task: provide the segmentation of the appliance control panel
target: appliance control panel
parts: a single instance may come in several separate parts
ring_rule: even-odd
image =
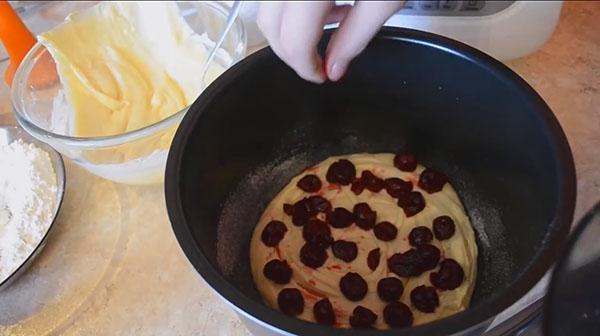
[[[397,14],[412,15],[439,16],[464,16],[477,17],[486,16],[498,13],[513,5],[516,1],[496,1],[474,0],[435,0],[431,1],[419,0],[408,0]]]
[[[458,40],[475,47],[501,60],[507,60],[525,56],[540,48],[552,34],[558,22],[563,2],[559,1],[532,1],[448,0],[426,1],[407,0],[403,7],[387,21],[385,25],[392,26],[410,28],[434,33]]]

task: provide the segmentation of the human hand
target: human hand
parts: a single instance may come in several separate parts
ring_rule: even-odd
[[[276,2],[261,2],[257,18],[257,23],[275,53],[285,62],[296,71],[299,76],[309,81],[321,83],[328,79],[332,81],[337,81],[343,76],[351,60],[363,50],[387,19],[401,8],[405,1],[356,1],[355,5],[336,6],[334,1],[297,2],[293,1],[287,2],[280,1]],[[323,33],[324,24],[341,22],[339,27],[330,40],[325,53],[325,61],[323,61],[317,51],[317,45]]]

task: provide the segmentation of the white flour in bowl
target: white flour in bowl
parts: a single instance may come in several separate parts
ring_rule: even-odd
[[[56,176],[49,156],[46,152],[32,144],[29,144],[19,140],[8,143],[6,136],[0,133],[0,284],[9,276],[25,261],[42,239],[52,221],[57,201],[57,185]]]

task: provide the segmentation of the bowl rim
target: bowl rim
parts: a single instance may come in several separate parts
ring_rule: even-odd
[[[556,325],[555,320],[560,318],[552,305],[558,303],[557,292],[562,281],[566,280],[560,275],[564,275],[565,268],[571,265],[573,255],[576,251],[577,245],[583,237],[593,225],[598,225],[598,220],[600,217],[600,200],[589,209],[577,223],[570,235],[568,240],[563,249],[563,252],[556,263],[552,271],[552,276],[548,286],[548,303],[544,305],[542,319],[542,330],[544,335],[555,335],[556,331],[551,327]]]
[[[133,130],[127,132],[109,136],[79,137],[55,133],[39,126],[28,117],[21,106],[22,102],[23,92],[28,77],[41,54],[46,50],[45,46],[38,41],[29,51],[21,62],[15,73],[13,83],[10,92],[11,101],[16,118],[19,124],[28,132],[33,135],[42,139],[50,139],[59,141],[64,145],[72,147],[75,149],[92,149],[111,147],[135,141],[157,133],[179,123],[183,118],[191,105],[187,106],[171,115],[152,124]],[[244,58],[247,51],[247,34],[245,26],[239,15],[235,20],[234,26],[240,37],[240,41],[243,47],[239,55],[233,58],[233,64]],[[224,4],[217,1],[203,1],[194,3],[193,6],[207,6],[221,15],[226,18],[230,9]]]
[[[532,288],[546,273],[556,259],[570,228],[574,212],[576,193],[576,181],[573,157],[564,132],[550,108],[534,89],[523,79],[504,64],[481,51],[455,40],[431,33],[406,28],[384,27],[374,38],[397,40],[431,47],[461,57],[515,87],[529,97],[529,103],[540,122],[544,123],[548,136],[549,146],[555,148],[558,159],[553,167],[560,177],[557,188],[557,203],[552,219],[548,224],[548,229],[536,253],[507,287],[466,310],[442,319],[406,329],[411,335],[427,335],[452,334],[468,331],[482,332],[491,322],[492,318],[516,302]],[[200,275],[217,293],[234,306],[243,314],[264,325],[290,333],[328,336],[333,332],[342,335],[398,335],[399,329],[369,331],[326,327],[291,317],[250,298],[227,281],[205,255],[192,236],[182,205],[180,192],[181,172],[184,150],[198,119],[219,93],[256,63],[277,58],[268,47],[253,54],[229,69],[206,89],[191,107],[192,113],[187,114],[176,133],[168,157],[165,178],[165,194],[168,213],[174,233],[184,253]]]
[[[20,265],[9,274],[4,280],[0,281],[0,292],[9,287],[31,264],[44,247],[50,234],[54,227],[63,204],[66,187],[66,171],[64,161],[60,153],[45,143],[36,139],[21,128],[17,126],[0,126],[0,129],[5,129],[12,133],[18,134],[19,138],[25,142],[33,144],[37,147],[44,151],[49,155],[57,181],[57,198],[53,217],[43,236],[26,258],[22,261]]]

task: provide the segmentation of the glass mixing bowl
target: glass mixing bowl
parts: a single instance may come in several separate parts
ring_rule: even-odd
[[[36,138],[48,144],[92,173],[116,182],[131,184],[150,184],[162,182],[169,146],[175,131],[189,107],[183,109],[160,121],[142,128],[117,135],[94,137],[78,137],[70,135],[66,126],[66,122],[62,122],[69,109],[60,79],[44,86],[36,85],[41,77],[48,74],[48,66],[55,67],[50,54],[42,44],[37,43],[29,52],[20,65],[15,75],[11,92],[11,98],[17,121],[29,133]],[[229,8],[219,2],[177,2],[182,15],[194,31],[199,34],[206,33],[211,40],[216,41],[225,25]],[[217,53],[213,61],[226,68],[243,58],[246,52],[246,33],[242,23],[238,18],[229,32],[221,48],[229,54],[231,64],[225,64],[226,60]],[[94,2],[85,3],[91,6]]]

